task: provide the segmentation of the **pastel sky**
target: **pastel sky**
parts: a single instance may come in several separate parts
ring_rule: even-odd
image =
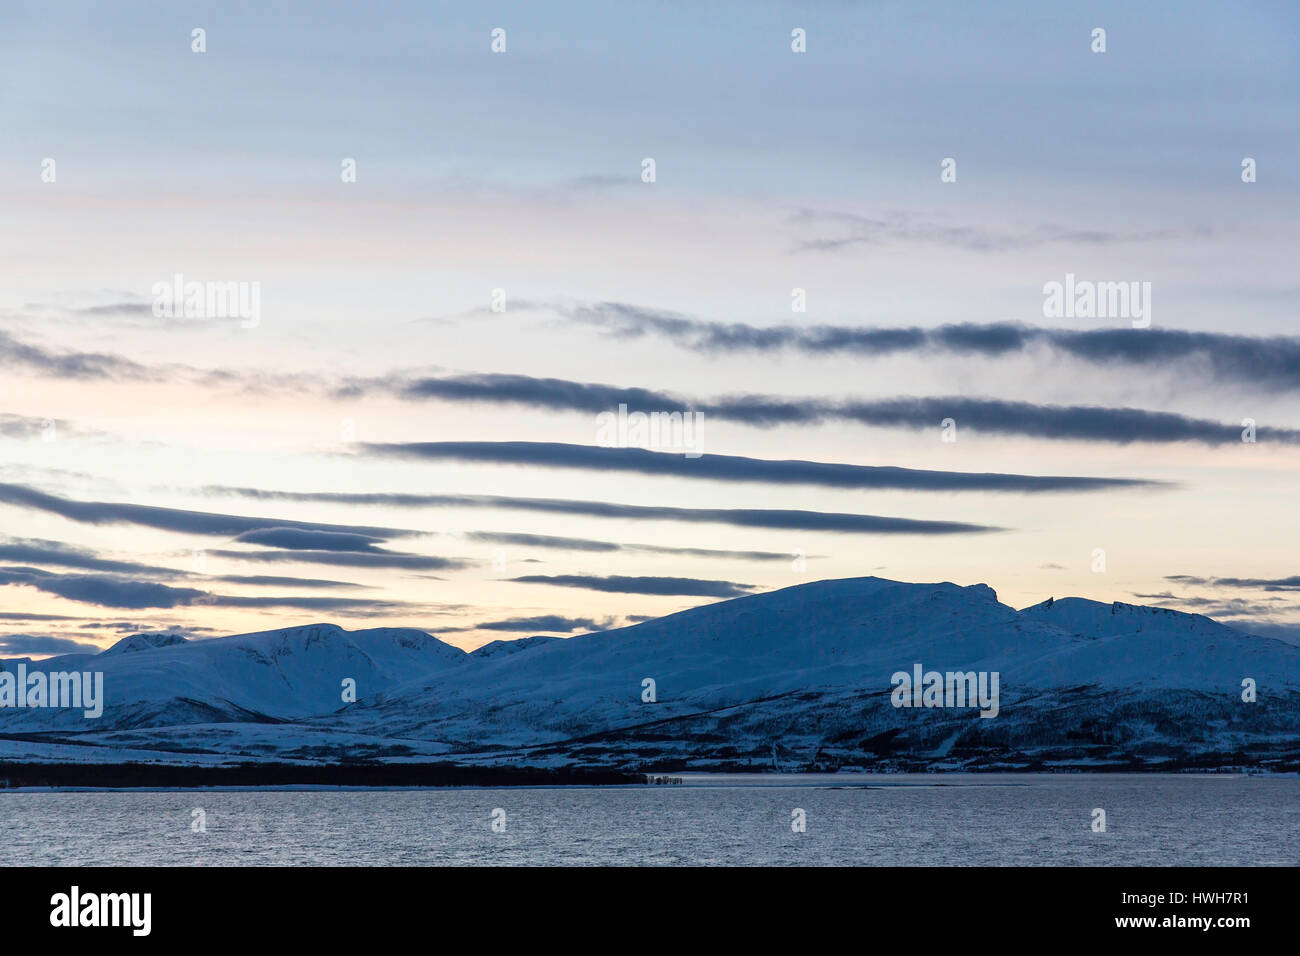
[[[42,656],[163,628],[201,637],[322,621],[419,627],[464,647],[539,633],[568,635],[811,580],[860,575],[990,585],[1015,607],[1065,595],[1169,606],[1300,640],[1297,479],[1300,468],[1300,282],[1294,262],[1300,236],[1300,12],[1293,4],[789,3],[55,3],[5,3],[0,19],[0,656]],[[1121,316],[1045,316],[1045,284],[1076,280],[1149,283],[1149,328]],[[698,458],[678,447],[604,448],[599,415],[624,403],[633,412],[699,411]],[[158,285],[184,281],[257,285],[258,315],[158,316]]]

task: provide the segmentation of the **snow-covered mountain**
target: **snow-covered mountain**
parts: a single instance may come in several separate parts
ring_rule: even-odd
[[[202,723],[243,722],[276,722],[325,713],[344,707],[343,680],[352,679],[358,699],[408,679],[413,674],[430,674],[462,666],[469,655],[419,630],[388,628],[347,631],[329,623],[190,642],[176,635],[134,634],[95,656],[78,655],[25,664],[27,671],[103,671],[105,705],[102,717],[88,722],[77,709],[0,709],[0,733],[45,729],[96,731]],[[15,670],[15,662],[0,662],[0,670]]]
[[[75,730],[78,744],[216,752],[248,757],[428,759],[433,754],[465,762],[577,763],[660,769],[710,768],[753,769],[1258,766],[1300,768],[1300,647],[1235,631],[1203,617],[1155,608],[1067,598],[1016,611],[985,585],[910,584],[869,577],[818,582],[704,606],[622,629],[567,638],[502,641],[469,655],[418,631],[379,629],[350,633],[325,625],[105,653],[82,665],[106,671],[106,714],[91,733],[80,717],[50,718],[54,711],[0,711],[0,734],[42,729]],[[925,671],[999,674],[998,715],[984,718],[977,707],[896,707],[893,674]],[[340,680],[357,680],[358,702],[340,702]],[[0,741],[0,757],[36,745]],[[1253,682],[1257,700],[1243,700],[1243,682]]]
[[[861,578],[819,582],[698,608],[632,627],[557,641],[519,655],[396,687],[338,715],[336,723],[351,730],[441,741],[455,751],[521,750],[531,759],[569,759],[675,768],[686,766],[864,767],[930,765],[1175,762],[1263,760],[1278,752],[1300,753],[1300,647],[1236,632],[1203,617],[1160,609],[1066,599],[1019,611],[1000,603],[988,586],[925,585]],[[897,708],[890,702],[891,676],[920,663],[927,672],[999,672],[1000,708],[996,719],[980,718],[975,709]],[[1258,684],[1256,703],[1241,700],[1246,677]],[[647,679],[654,680],[654,703],[644,700]]]

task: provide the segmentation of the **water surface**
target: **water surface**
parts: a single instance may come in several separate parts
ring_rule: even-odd
[[[842,775],[685,776],[681,786],[416,790],[214,790],[62,792],[0,791],[0,865],[390,865],[486,864],[741,865],[1300,865],[1300,777],[1081,774]],[[1106,810],[1107,832],[1093,832],[1094,807]],[[791,830],[794,810],[804,810],[806,832]],[[194,832],[195,809],[202,810],[207,832]],[[504,811],[504,832],[493,831],[494,811]]]

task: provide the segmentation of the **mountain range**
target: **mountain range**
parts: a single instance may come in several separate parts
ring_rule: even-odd
[[[0,662],[0,670],[103,672],[104,714],[91,721],[74,709],[0,707],[0,759],[56,762],[439,761],[479,765],[588,766],[645,770],[727,770],[1300,769],[1300,647],[1239,631],[1202,616],[1146,606],[1065,598],[1018,610],[1001,603],[988,585],[919,584],[866,577],[815,582],[699,607],[632,626],[567,638],[537,637],[497,641],[468,653],[418,629],[378,628],[350,631],[325,623],[199,641],[172,635],[135,634],[101,653]],[[996,716],[973,706],[920,706],[921,688],[902,692],[900,675],[998,675]]]

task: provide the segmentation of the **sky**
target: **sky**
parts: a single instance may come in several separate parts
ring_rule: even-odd
[[[1291,4],[636,3],[86,4],[53,1],[0,7],[0,656],[39,656],[106,645],[140,629],[207,637],[310,623],[419,627],[465,648],[539,633],[567,636],[814,580],[863,575],[987,585],[1017,608],[1068,595],[1201,612],[1251,631],[1300,640],[1295,493],[1300,456],[1300,339],[1296,339],[1300,11]],[[1128,309],[1049,309],[1050,284],[1124,283]],[[692,430],[654,436],[616,427],[620,404],[630,413],[685,414]]]

